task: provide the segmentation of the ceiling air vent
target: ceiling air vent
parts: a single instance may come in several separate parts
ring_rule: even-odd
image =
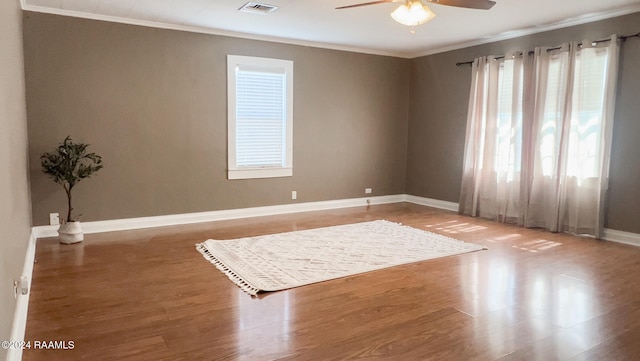
[[[240,11],[245,12],[265,15],[274,11],[278,9],[278,7],[276,6],[265,4],[254,2],[248,2],[238,9]]]

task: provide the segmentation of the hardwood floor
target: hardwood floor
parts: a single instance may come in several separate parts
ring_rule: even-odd
[[[197,224],[193,225],[87,235],[85,242],[75,245],[59,245],[56,239],[38,240],[25,341],[74,341],[73,350],[24,350],[24,360],[329,360],[358,359],[435,360],[637,360],[640,354],[640,248],[500,224],[406,203]],[[240,290],[196,251],[194,244],[209,238],[225,239],[373,220],[386,219],[487,246],[488,250],[406,265],[251,298]]]

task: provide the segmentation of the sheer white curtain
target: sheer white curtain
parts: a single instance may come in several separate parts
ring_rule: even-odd
[[[460,203],[460,213],[551,230],[593,235],[600,238],[603,227],[603,204],[608,180],[609,158],[618,62],[618,43],[615,35],[607,42],[599,45],[585,39],[581,46],[576,42],[564,44],[557,49],[537,48],[532,54],[508,55],[501,59],[486,57],[476,59],[473,64]]]
[[[475,59],[472,65],[472,84],[469,102],[460,208],[462,213],[502,221],[522,223],[521,161],[523,78],[523,57],[514,55],[499,59],[492,56]]]

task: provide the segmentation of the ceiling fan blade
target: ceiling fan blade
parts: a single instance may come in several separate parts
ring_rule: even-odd
[[[404,0],[378,0],[380,1],[375,1],[350,5],[339,7],[334,8],[337,9],[344,9],[358,7],[372,5],[378,4],[387,3],[404,2]]]
[[[495,5],[495,1],[487,0],[427,0],[427,2],[435,4],[466,8],[486,10],[491,9]]]

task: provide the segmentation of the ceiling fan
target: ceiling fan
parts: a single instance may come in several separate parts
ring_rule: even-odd
[[[345,9],[364,6],[388,3],[397,3],[401,2],[404,3],[391,13],[391,17],[399,23],[410,27],[411,32],[413,33],[413,27],[424,23],[434,18],[435,14],[423,3],[423,1],[434,4],[473,9],[488,10],[495,6],[495,1],[487,0],[379,0],[362,3],[338,7],[335,9]]]

